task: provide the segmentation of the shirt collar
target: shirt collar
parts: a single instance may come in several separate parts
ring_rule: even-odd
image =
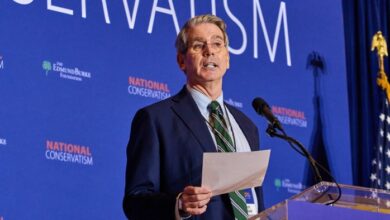
[[[209,113],[208,106],[213,100],[201,92],[191,87],[187,84],[186,87],[187,89],[190,93],[198,107],[202,115],[206,118],[210,117],[209,116]],[[223,108],[221,108],[224,114],[226,114],[224,106],[223,97],[223,91],[221,94],[216,100],[220,105]]]

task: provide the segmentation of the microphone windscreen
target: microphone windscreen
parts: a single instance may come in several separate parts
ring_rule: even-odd
[[[264,112],[263,111],[265,106],[269,108],[269,106],[264,99],[260,98],[261,97],[257,97],[252,101],[252,105],[254,109],[258,114],[263,115],[264,115]]]

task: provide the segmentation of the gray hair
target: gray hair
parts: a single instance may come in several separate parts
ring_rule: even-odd
[[[176,40],[175,45],[177,52],[178,53],[185,54],[188,48],[188,36],[187,36],[189,29],[196,25],[204,23],[208,23],[215,24],[222,32],[224,36],[224,42],[227,47],[229,42],[228,37],[226,31],[226,25],[224,21],[220,18],[214,15],[208,14],[204,15],[202,15],[196,16],[187,21],[182,28],[177,36]]]

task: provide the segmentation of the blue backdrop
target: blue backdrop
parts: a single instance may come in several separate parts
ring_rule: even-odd
[[[96,1],[76,0],[2,0],[0,4],[0,148],[0,219],[125,219],[121,207],[124,188],[125,152],[132,118],[137,109],[175,94],[185,83],[184,74],[177,68],[174,41],[179,27],[194,14],[214,13],[226,21],[230,38],[231,66],[224,80],[224,96],[226,100],[247,114],[259,127],[262,149],[272,149],[269,168],[264,184],[266,206],[270,206],[299,192],[308,186],[308,168],[304,158],[297,154],[282,141],[270,138],[265,134],[266,122],[258,117],[251,107],[252,98],[259,96],[268,101],[274,112],[282,122],[288,134],[297,138],[313,152],[323,152],[319,156],[329,163],[329,168],[340,183],[352,184],[351,152],[342,9],[341,1],[300,0],[294,1],[272,1],[260,0],[230,1],[226,0],[194,1],[153,0],[148,1],[130,0],[117,1],[107,0]],[[312,57],[317,57],[321,65],[312,62]]]

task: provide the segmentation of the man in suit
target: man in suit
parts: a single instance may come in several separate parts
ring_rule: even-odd
[[[221,220],[235,219],[236,211],[230,193],[214,197],[207,187],[201,187],[201,180],[203,153],[220,151],[216,130],[210,119],[210,102],[216,101],[220,113],[233,147],[233,151],[242,152],[259,150],[259,139],[257,127],[242,112],[223,102],[222,81],[225,73],[229,66],[228,37],[226,33],[226,24],[219,18],[212,15],[201,15],[190,19],[183,27],[176,39],[177,61],[180,68],[185,74],[187,79],[186,84],[180,92],[172,97],[141,109],[136,114],[132,123],[130,138],[127,149],[127,161],[125,194],[123,202],[123,208],[126,215],[130,220],[161,219],[198,219]],[[263,199],[261,187],[246,190],[245,195],[254,198],[254,209],[250,211],[254,214],[263,210]]]

